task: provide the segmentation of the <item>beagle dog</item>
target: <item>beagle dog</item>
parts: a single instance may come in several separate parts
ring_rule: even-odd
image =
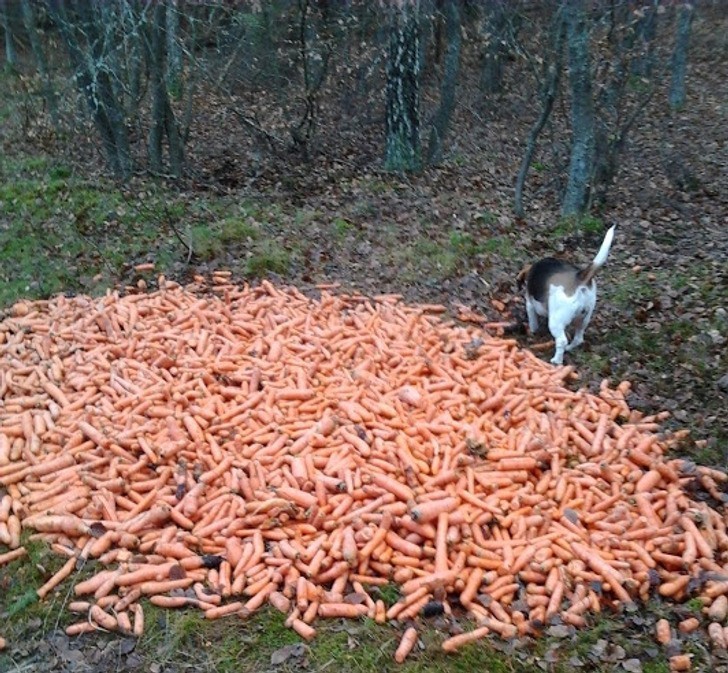
[[[525,296],[529,330],[532,335],[538,328],[538,317],[547,317],[549,330],[555,341],[556,350],[551,362],[557,365],[562,365],[564,352],[572,350],[583,343],[585,331],[591,319],[596,303],[596,284],[594,278],[597,272],[606,262],[616,227],[612,226],[607,232],[598,252],[590,266],[581,269],[567,262],[551,257],[545,258],[526,268],[518,275],[519,285],[526,284]],[[576,327],[573,339],[569,343],[565,329],[572,324]]]

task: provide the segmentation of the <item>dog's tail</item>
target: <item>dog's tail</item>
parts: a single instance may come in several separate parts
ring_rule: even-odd
[[[607,232],[601,245],[597,253],[590,266],[584,269],[579,272],[579,280],[584,284],[589,284],[597,272],[606,262],[612,242],[616,225],[612,225]]]

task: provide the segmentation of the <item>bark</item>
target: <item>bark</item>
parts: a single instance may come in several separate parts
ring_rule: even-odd
[[[171,96],[178,99],[182,94],[182,73],[183,57],[182,50],[179,38],[180,24],[181,0],[170,0],[166,15],[166,37],[167,59],[167,86]]]
[[[124,111],[114,92],[109,72],[105,68],[104,42],[101,32],[103,28],[93,6],[83,0],[58,0],[49,6],[65,42],[77,85],[86,100],[102,144],[109,167],[116,176],[125,179],[131,176],[133,169]]]
[[[318,100],[318,95],[326,79],[332,50],[330,44],[324,45],[322,54],[317,59],[309,44],[309,12],[310,8],[308,0],[299,0],[300,21],[299,26],[299,52],[302,68],[304,95],[303,94],[304,110],[300,120],[291,130],[291,134],[294,145],[302,154],[306,160],[309,156],[309,144],[315,132],[317,122]],[[317,62],[319,63],[317,73],[314,66]]]
[[[15,68],[17,61],[17,54],[14,43],[14,37],[9,12],[9,8],[6,0],[0,0],[0,24],[2,25],[4,36],[5,53],[6,67]]]
[[[594,170],[595,152],[595,129],[591,74],[591,62],[589,48],[589,27],[582,3],[577,0],[567,0],[565,7],[568,47],[569,76],[571,91],[571,106],[572,140],[568,180],[562,204],[562,215],[582,215],[587,209],[590,193],[590,185]]]
[[[427,159],[429,164],[439,164],[442,160],[442,147],[444,138],[448,128],[456,100],[456,86],[460,62],[461,40],[461,23],[458,0],[444,0],[445,28],[446,41],[440,103],[431,126]]]
[[[657,29],[657,21],[659,0],[652,0],[652,4],[642,8],[641,13],[635,27],[635,38],[637,43],[640,48],[639,53],[636,58],[632,61],[632,70],[633,74],[644,77],[649,77],[652,73],[654,65],[654,40]]]
[[[390,28],[386,91],[386,136],[385,169],[398,172],[410,172],[421,169],[421,158],[419,128],[419,111],[420,101],[419,78],[419,22],[418,18],[419,4],[416,0],[409,0],[400,5],[393,3],[390,8],[391,23]]]
[[[524,217],[523,196],[525,182],[536,147],[539,136],[550,116],[559,91],[563,66],[563,51],[565,32],[563,16],[560,12],[555,19],[552,31],[553,37],[553,57],[550,63],[544,65],[544,72],[541,96],[542,109],[539,117],[531,129],[527,143],[526,150],[520,166],[515,186],[514,210],[517,217]]]
[[[506,40],[506,34],[508,26],[508,16],[504,0],[495,0],[487,6],[488,17],[486,22],[487,38],[486,47],[483,59],[480,84],[482,91],[487,94],[495,94],[500,92],[503,87],[504,63],[506,51],[504,44]]]
[[[39,38],[36,22],[35,14],[31,5],[30,0],[21,0],[20,6],[24,25],[39,72],[43,81],[43,87],[42,94],[48,108],[52,123],[55,128],[58,128],[58,112],[56,94],[53,87],[49,72],[48,64],[44,50]]]
[[[165,76],[166,32],[166,14],[168,10],[167,3],[161,0],[154,6],[151,24],[146,39],[147,53],[152,101],[152,117],[148,141],[148,147],[150,168],[153,173],[159,174],[163,173],[163,144],[166,136],[169,152],[169,171],[175,177],[181,177],[183,165],[183,146],[177,122],[169,100]]]
[[[692,23],[695,12],[693,4],[685,3],[679,8],[677,35],[672,57],[672,70],[671,85],[669,95],[669,104],[673,110],[682,107],[685,101],[685,83],[687,64],[688,47]]]

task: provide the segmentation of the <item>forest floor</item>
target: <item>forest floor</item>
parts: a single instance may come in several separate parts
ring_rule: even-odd
[[[219,147],[220,162],[203,166],[195,177],[176,187],[140,176],[120,187],[79,164],[75,153],[50,147],[33,128],[19,123],[21,100],[9,98],[0,110],[0,310],[21,297],[43,297],[58,292],[102,292],[107,288],[154,287],[158,273],[182,282],[224,267],[242,282],[264,277],[312,291],[317,283],[339,283],[341,292],[401,293],[408,302],[442,302],[454,316],[461,304],[493,320],[524,321],[524,308],[514,278],[525,263],[547,254],[564,254],[584,264],[592,257],[609,223],[618,226],[608,265],[599,273],[599,302],[583,348],[566,356],[579,372],[579,385],[596,388],[603,378],[633,381],[630,405],[646,412],[671,411],[666,428],[689,428],[690,436],[679,451],[696,461],[726,469],[728,461],[728,90],[726,43],[707,34],[691,55],[688,104],[675,114],[656,96],[634,130],[614,190],[600,215],[576,225],[562,221],[543,166],[533,165],[526,219],[512,216],[512,183],[529,123],[508,98],[484,110],[465,98],[453,123],[467,119],[471,132],[453,142],[443,165],[406,178],[383,173],[373,159],[367,166],[336,159],[322,150],[309,164],[292,158],[254,172],[245,161],[223,162],[225,138],[192,138]],[[362,672],[395,670],[391,655],[399,635],[394,629],[363,622],[325,625],[314,643],[302,645],[275,614],[267,612],[251,620],[207,623],[197,615],[149,609],[147,634],[140,643],[110,635],[68,639],[61,628],[67,621],[64,591],[45,604],[33,601],[34,591],[58,563],[42,547],[33,548],[32,561],[0,568],[0,631],[11,645],[0,657],[0,671],[321,671],[337,669]],[[491,641],[447,658],[437,649],[437,622],[423,631],[426,648],[397,670],[404,671],[667,671],[666,652],[653,643],[654,620],[666,614],[675,620],[701,611],[699,601],[670,606],[656,601],[637,613],[599,616],[582,632],[554,625],[537,643]],[[696,670],[728,671],[728,661],[709,651],[702,636],[684,636],[682,650],[694,653]],[[524,347],[549,339],[546,333],[529,338],[523,331],[515,335]],[[136,273],[135,264],[154,261],[155,271]]]

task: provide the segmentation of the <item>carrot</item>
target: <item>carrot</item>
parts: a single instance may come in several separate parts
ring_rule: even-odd
[[[689,671],[691,668],[691,655],[685,654],[677,654],[679,655],[674,655],[669,658],[670,671],[679,672]]]
[[[678,629],[680,633],[687,634],[691,633],[697,629],[700,625],[700,621],[695,617],[691,617],[678,622]]]
[[[672,630],[670,627],[670,622],[663,618],[664,619],[659,619],[655,625],[655,638],[660,645],[667,645],[672,639]]]
[[[474,629],[472,631],[452,636],[444,641],[443,640],[442,647],[444,652],[451,653],[456,651],[466,644],[482,639],[490,633],[489,627],[485,626]]]
[[[140,603],[135,603],[133,607],[133,611],[134,617],[132,634],[138,638],[143,635],[144,627],[144,614],[142,606]]]
[[[403,663],[414,647],[417,642],[418,636],[417,630],[413,627],[409,627],[403,634],[395,653],[394,658],[397,663]]]
[[[710,619],[714,621],[723,622],[728,614],[728,597],[724,595],[721,595],[715,598],[708,609],[707,614]]]
[[[454,511],[458,505],[458,499],[454,497],[450,497],[440,500],[435,500],[418,504],[411,508],[410,511],[413,520],[419,523],[427,522],[437,518],[441,513]]]
[[[314,639],[316,635],[316,630],[304,621],[300,619],[294,619],[292,622],[292,628],[303,638],[308,641],[310,641]]]
[[[92,605],[89,611],[89,621],[108,631],[113,631],[117,629],[118,625],[117,619],[96,605]]]
[[[36,593],[41,600],[54,588],[67,578],[74,571],[76,564],[76,559],[72,557],[44,584],[36,590]]]
[[[54,515],[50,514],[29,517],[25,520],[25,524],[42,533],[62,533],[72,537],[89,534],[90,530],[89,526],[82,520],[72,515]]]
[[[337,617],[350,618],[354,618],[364,616],[367,614],[368,609],[366,605],[351,604],[345,603],[323,603],[319,606],[318,613],[321,618],[333,618]]]
[[[10,551],[2,554],[0,554],[0,566],[7,564],[15,560],[23,557],[27,554],[27,550],[22,545]]]
[[[83,621],[72,624],[66,627],[65,631],[66,635],[71,636],[94,632],[98,630],[98,626],[94,624],[87,621]]]
[[[214,620],[227,615],[234,614],[242,612],[244,605],[241,601],[237,601],[209,609],[205,611],[206,619]]]
[[[726,636],[722,624],[718,622],[711,622],[707,628],[707,632],[712,642],[714,649],[725,650],[727,646]]]

